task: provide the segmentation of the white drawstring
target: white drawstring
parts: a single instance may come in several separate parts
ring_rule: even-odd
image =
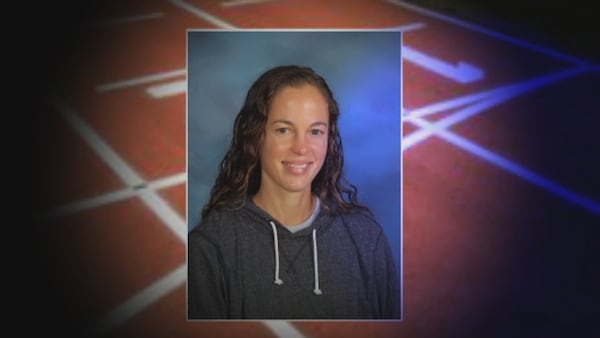
[[[313,246],[314,268],[314,279],[315,287],[313,291],[316,295],[321,295],[322,291],[319,286],[318,262],[317,244],[316,235],[316,229],[313,229],[312,235],[313,241]]]
[[[273,231],[274,242],[275,260],[275,276],[274,283],[278,285],[284,284],[283,283],[283,282],[279,277],[279,257],[278,238],[277,231],[275,223],[273,221],[269,221]]]
[[[313,292],[317,295],[322,295],[322,291],[319,285],[318,259],[318,253],[316,233],[316,229],[313,229],[312,233],[313,247],[313,253],[314,275],[314,288]],[[269,221],[273,232],[274,243],[275,261],[275,274],[274,283],[278,285],[284,284],[283,282],[279,277],[279,256],[278,237],[276,225],[273,221]]]

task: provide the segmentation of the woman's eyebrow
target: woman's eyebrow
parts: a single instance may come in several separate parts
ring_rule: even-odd
[[[294,126],[294,124],[292,121],[286,120],[275,120],[270,124],[275,124],[280,123],[292,126]],[[328,127],[328,123],[321,121],[316,121],[310,124],[311,127],[320,126]]]
[[[318,121],[311,123],[311,126],[323,126],[327,128],[328,127],[328,123],[320,121]]]
[[[272,124],[281,123],[289,125],[294,125],[291,121],[287,120],[276,120],[271,123]]]

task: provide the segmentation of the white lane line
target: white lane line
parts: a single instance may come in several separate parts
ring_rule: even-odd
[[[108,144],[69,107],[62,100],[56,99],[54,103],[56,108],[59,112],[73,128],[100,157],[106,163],[107,163],[124,182],[124,183],[133,188],[145,186],[146,183],[143,178],[134,171]],[[166,226],[185,243],[187,239],[187,226],[185,220],[163,199],[153,190],[143,189],[138,191],[141,198],[160,219],[164,221]]]
[[[439,113],[475,102],[493,95],[504,90],[504,87],[494,89],[477,93],[469,94],[463,96],[455,97],[449,100],[432,103],[421,107],[410,110],[406,108],[403,108],[403,117],[423,117]]]
[[[409,120],[414,117],[424,117],[475,102],[485,98],[501,95],[505,93],[521,94],[552,83],[562,79],[576,75],[585,72],[589,72],[592,68],[580,67],[561,71],[511,84],[484,91],[450,99],[445,101],[438,102],[410,110],[403,110],[406,119]]]
[[[293,325],[287,321],[281,320],[263,320],[262,323],[278,337],[283,338],[305,338],[305,336]]]
[[[212,15],[205,11],[197,7],[193,6],[189,4],[184,1],[178,0],[169,0],[172,4],[181,8],[214,25],[220,28],[229,29],[236,29],[237,27],[228,22],[225,21],[217,17]]]
[[[176,95],[185,93],[187,89],[187,80],[183,80],[179,81],[170,82],[165,84],[156,85],[146,88],[146,92],[153,98],[158,99],[169,97]]]
[[[187,179],[187,172],[172,175],[152,181],[147,184],[148,189],[158,190],[186,183]]]
[[[42,214],[42,218],[52,218],[79,212],[124,200],[138,195],[139,188],[133,187],[129,187],[124,189],[103,194],[71,203],[52,209]],[[153,190],[159,190],[186,183],[187,175],[186,173],[181,173],[158,179],[147,184],[146,188]]]
[[[43,214],[43,218],[54,218],[95,208],[127,199],[136,195],[136,190],[129,188],[120,190],[85,199],[53,209]]]
[[[448,128],[455,124],[465,120],[490,108],[510,99],[516,95],[510,95],[505,93],[505,94],[492,97],[473,104],[450,115],[440,120],[435,123],[431,124],[429,128],[423,128],[410,134],[401,141],[401,148],[403,152],[422,142],[442,129]],[[407,117],[403,120],[414,123],[419,119]]]
[[[144,179],[127,164],[101,137],[62,100],[57,99],[54,103],[57,110],[74,130],[83,138],[86,142],[112,169],[128,186],[137,186],[144,183]]]
[[[434,128],[435,135],[460,148],[467,151],[475,156],[501,168],[553,194],[593,213],[600,215],[600,203],[590,199],[563,186],[521,165],[499,155],[457,134],[445,129]],[[433,127],[431,123],[423,119],[415,118],[413,122],[420,127],[426,129]]]
[[[149,286],[139,292],[101,318],[89,332],[89,336],[96,336],[101,335],[125,322],[144,310],[148,306],[152,304],[179,286],[185,283],[187,276],[187,266],[184,264],[179,267]]]
[[[183,243],[187,243],[187,236],[188,230],[185,219],[167,202],[154,191],[150,190],[142,190],[138,193],[140,197],[163,222],[166,226],[176,234]]]
[[[404,32],[408,32],[422,29],[426,27],[426,24],[419,22],[415,23],[414,23],[403,25],[395,26],[383,28],[380,30],[388,30]]]
[[[384,0],[387,2],[394,5],[400,6],[431,17],[469,29],[477,32],[482,33],[507,42],[554,57],[558,59],[564,60],[581,66],[585,65],[589,65],[589,62],[583,60],[557,51],[555,50],[538,45],[504,34],[473,24],[448,16],[399,0]]]
[[[150,20],[157,19],[163,17],[165,14],[161,12],[156,12],[152,13],[144,14],[133,16],[111,19],[94,23],[93,22],[92,26],[102,27],[100,26],[111,26],[130,23]]]
[[[456,64],[453,64],[417,50],[411,47],[404,45],[402,48],[402,58],[407,60],[419,66],[445,77],[460,83],[471,83],[480,80],[484,78],[484,71],[480,68],[466,62],[460,61]]]
[[[566,78],[574,76],[589,70],[583,67],[579,67],[543,76],[529,80],[495,89],[466,97],[429,105],[425,107],[430,109],[416,109],[407,113],[403,120],[405,122],[414,122],[415,120],[438,111],[430,108],[443,109],[447,109],[451,107],[451,103],[455,105],[461,105],[471,99],[474,103],[434,123],[428,128],[421,129],[414,132],[403,138],[401,144],[402,153],[403,152],[420,143],[440,130],[447,128],[496,105],[518,96]]]
[[[159,81],[167,79],[186,75],[186,69],[179,69],[174,71],[166,72],[156,73],[148,75],[115,82],[99,85],[95,87],[96,91],[101,92],[106,92],[125,88]]]
[[[258,4],[273,1],[271,0],[231,0],[229,1],[222,2],[221,1],[220,6],[225,7],[234,7],[246,5],[251,4]]]

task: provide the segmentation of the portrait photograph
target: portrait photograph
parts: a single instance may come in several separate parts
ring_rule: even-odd
[[[260,319],[311,320],[402,320],[402,212],[401,109],[402,105],[401,32],[392,30],[188,30],[187,35],[187,216],[188,230],[187,257],[187,320]]]

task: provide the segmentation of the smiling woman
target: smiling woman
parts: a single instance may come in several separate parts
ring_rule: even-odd
[[[271,102],[260,156],[261,174],[259,190],[253,198],[255,203],[286,225],[299,224],[311,214],[314,204],[311,189],[311,183],[323,165],[327,149],[327,130],[329,118],[327,101],[315,86],[304,85],[300,87],[286,87],[281,89]]]
[[[189,319],[372,319],[401,320],[401,167],[400,163],[401,59],[401,32],[388,30],[288,30],[282,31],[260,30],[242,31],[201,30],[188,32],[187,87],[188,141],[188,188],[187,315]]]
[[[261,75],[253,84],[235,121],[231,145],[223,160],[209,199],[202,212],[202,221],[189,233],[188,250],[188,318],[193,319],[400,319],[400,293],[397,271],[390,246],[384,231],[368,208],[358,203],[355,186],[347,181],[343,172],[343,147],[338,127],[339,107],[325,80],[311,68],[292,65],[273,67]]]

